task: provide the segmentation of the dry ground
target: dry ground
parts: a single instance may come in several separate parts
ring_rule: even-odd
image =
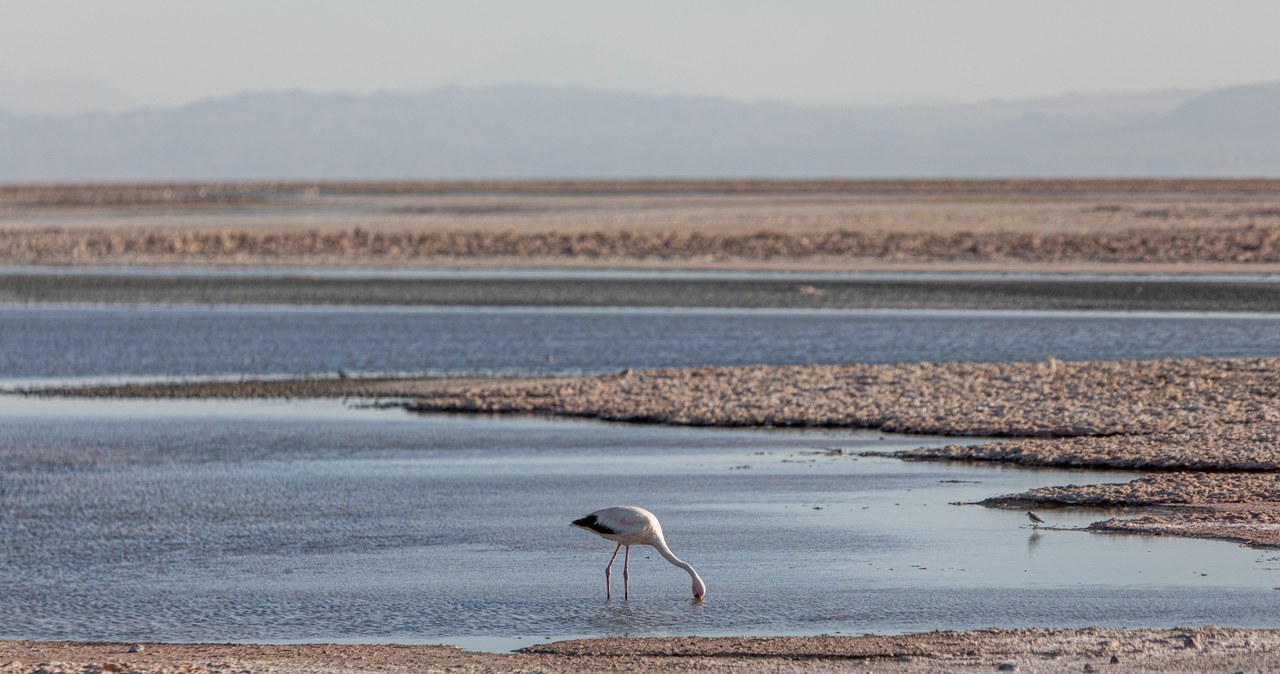
[[[1114,269],[1121,265],[1153,270],[1280,271],[1280,181],[1042,181],[610,181],[494,183],[240,184],[109,185],[0,187],[0,264],[236,264],[412,266],[633,266],[843,269]]]
[[[331,674],[353,672],[735,672],[739,671],[920,673],[925,672],[1202,672],[1273,671],[1280,666],[1280,631],[1207,628],[1140,630],[1090,628],[1053,630],[1038,629],[937,632],[891,637],[698,638],[613,638],[552,643],[512,654],[473,653],[446,646],[141,644],[130,654],[130,645],[41,642],[0,642],[0,672],[7,674],[93,674],[112,673],[165,674],[255,672],[286,674]]]

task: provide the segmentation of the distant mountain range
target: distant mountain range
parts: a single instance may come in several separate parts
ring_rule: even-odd
[[[578,88],[526,86],[443,88],[421,93],[384,93],[365,96],[292,93],[247,94],[174,108],[58,116],[37,116],[0,112],[0,182],[265,179],[435,179],[590,177],[849,177],[1280,176],[1280,82],[1202,92],[1177,91],[1125,96],[1078,96],[1036,101],[892,108],[808,107],[694,96],[647,96]]]

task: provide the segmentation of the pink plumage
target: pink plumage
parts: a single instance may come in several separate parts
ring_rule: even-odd
[[[625,546],[624,565],[624,599],[629,599],[629,553],[631,545],[647,545],[653,547],[670,563],[685,570],[692,578],[692,590],[695,600],[706,596],[706,586],[692,566],[676,557],[670,550],[665,541],[660,523],[652,513],[645,509],[633,506],[615,506],[599,510],[572,522],[573,526],[586,529],[618,544],[605,570],[606,588],[606,598],[611,597],[611,567],[619,551]]]

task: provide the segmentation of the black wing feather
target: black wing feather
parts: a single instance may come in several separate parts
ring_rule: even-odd
[[[616,534],[617,532],[599,521],[595,515],[589,515],[572,522],[572,525],[592,530],[601,534]]]

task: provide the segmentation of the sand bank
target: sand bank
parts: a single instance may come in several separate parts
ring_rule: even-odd
[[[944,671],[1085,672],[1094,671],[1141,672],[1270,671],[1280,664],[1280,631],[1206,628],[1158,630],[1088,629],[984,630],[928,633],[899,636],[833,637],[613,638],[551,643],[510,654],[473,653],[446,646],[338,645],[142,644],[131,654],[129,644],[0,641],[0,672],[29,674],[128,672],[152,674],[223,672],[275,672],[281,674],[323,674],[372,671],[563,672],[739,672],[743,671],[916,673]]]

